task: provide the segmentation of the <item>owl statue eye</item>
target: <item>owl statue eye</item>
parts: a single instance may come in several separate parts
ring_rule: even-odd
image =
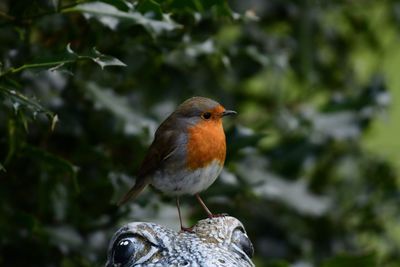
[[[133,238],[126,237],[126,238],[120,240],[116,245],[114,249],[113,259],[115,264],[123,265],[127,263],[130,259],[130,258],[134,256],[135,252],[136,252],[135,245],[137,245]]]
[[[239,227],[233,231],[231,239],[232,245],[232,246],[236,252],[237,251],[243,252],[250,258],[252,258],[254,254],[254,248],[250,240],[247,236],[243,228]]]
[[[111,253],[111,260],[107,266],[108,267],[113,267],[120,266],[118,267],[129,266],[133,266],[134,263],[138,264],[143,262],[154,256],[159,250],[159,246],[153,243],[144,236],[137,234],[131,233],[127,233],[118,238],[113,245]]]
[[[202,118],[206,120],[210,119],[211,117],[211,113],[209,112],[205,112],[201,115],[201,119]]]

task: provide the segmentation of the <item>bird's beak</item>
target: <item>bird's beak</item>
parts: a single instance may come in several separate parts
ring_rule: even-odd
[[[230,110],[226,110],[222,112],[222,117],[230,115],[235,115],[238,113],[236,111]]]

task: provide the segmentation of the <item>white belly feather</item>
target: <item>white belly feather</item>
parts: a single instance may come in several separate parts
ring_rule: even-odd
[[[222,167],[216,159],[210,164],[206,167],[193,170],[186,169],[178,172],[175,171],[173,174],[168,172],[162,172],[158,171],[152,178],[151,184],[156,188],[161,191],[169,195],[177,195],[188,194],[193,195],[202,191],[208,188],[216,179],[220,173],[222,169]]]

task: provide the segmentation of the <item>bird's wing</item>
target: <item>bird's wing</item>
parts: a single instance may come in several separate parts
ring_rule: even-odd
[[[118,205],[121,205],[132,199],[136,198],[145,187],[149,184],[151,177],[156,170],[160,169],[166,159],[167,160],[176,151],[178,146],[177,141],[177,135],[182,133],[173,125],[171,121],[167,119],[164,123],[162,123],[156,132],[155,137],[153,142],[149,148],[147,153],[141,165],[137,174],[137,178],[135,184],[124,196],[119,202]]]
[[[160,169],[164,161],[173,155],[176,150],[178,146],[176,140],[175,131],[170,130],[162,132],[162,134],[156,135],[154,140],[149,149],[141,165],[137,174],[138,176],[138,180],[143,177],[151,176],[156,170]]]

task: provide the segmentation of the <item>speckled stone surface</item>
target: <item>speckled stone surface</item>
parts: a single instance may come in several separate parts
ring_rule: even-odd
[[[193,233],[187,232],[176,232],[163,226],[154,223],[138,222],[130,223],[120,228],[114,235],[111,240],[108,251],[108,256],[106,267],[156,266],[250,266],[254,266],[251,260],[253,253],[253,247],[247,235],[241,222],[233,217],[226,216],[209,219],[205,219],[198,222],[193,229]]]

